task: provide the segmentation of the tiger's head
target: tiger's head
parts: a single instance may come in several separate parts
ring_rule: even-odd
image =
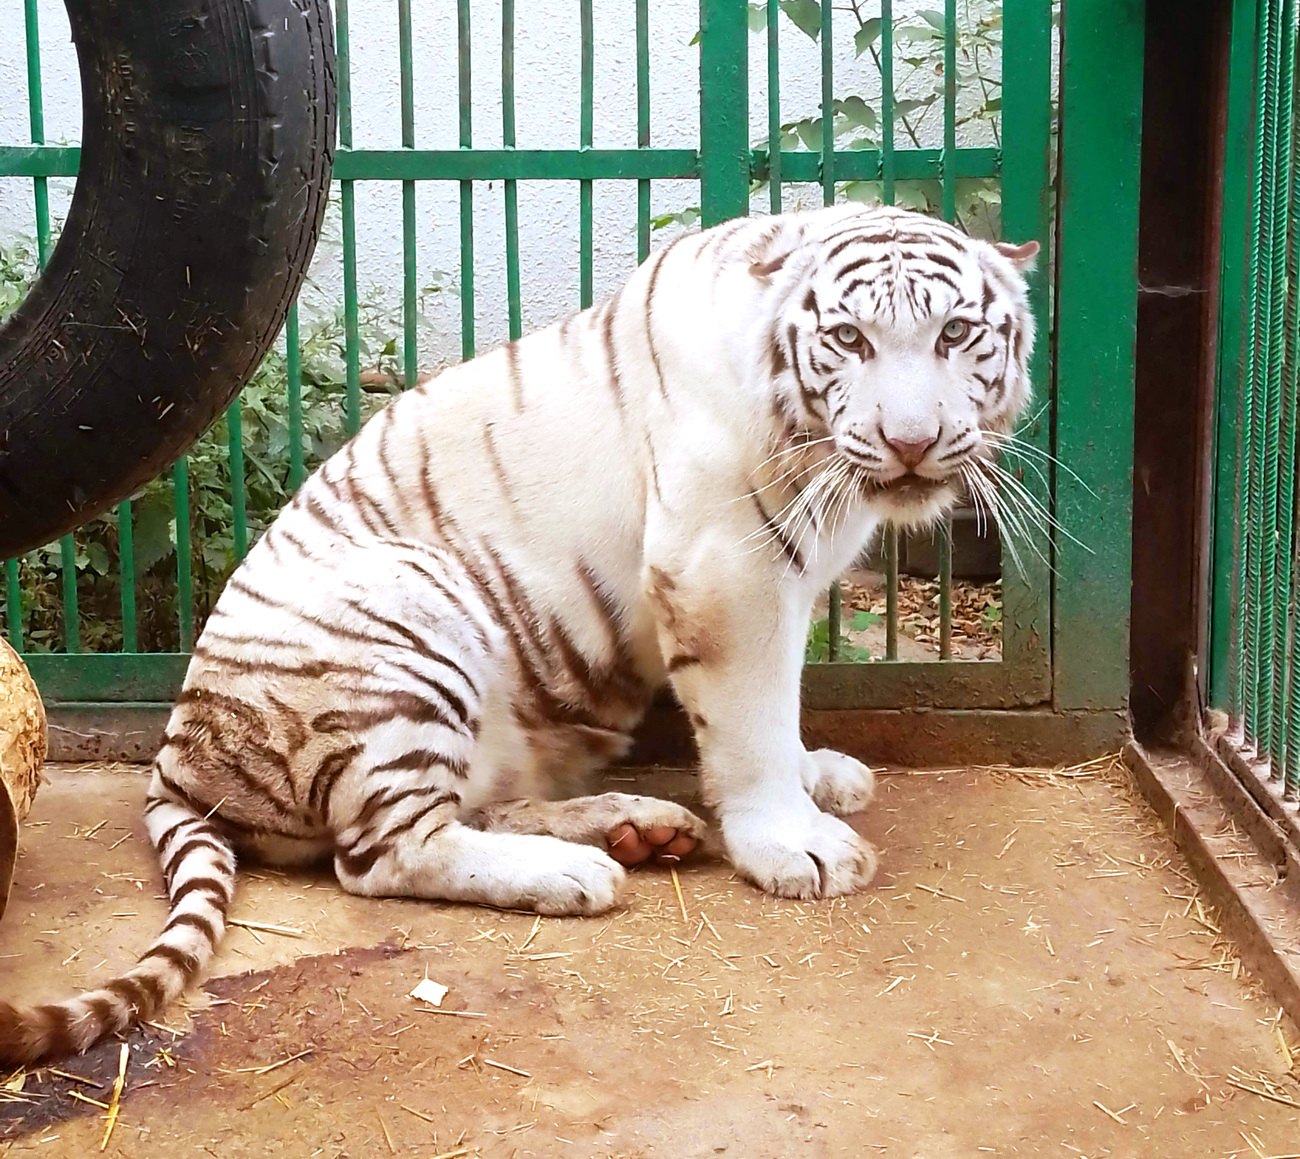
[[[750,272],[771,285],[770,311],[764,321],[768,366],[780,411],[803,437],[825,442],[849,468],[867,504],[882,521],[905,526],[927,525],[953,505],[965,487],[979,489],[978,467],[988,462],[1029,401],[1031,389],[1028,366],[1036,334],[1024,276],[1034,263],[1039,244],[993,244],[968,237],[955,227],[912,211],[842,207],[790,216],[764,249],[778,256],[753,262]]]

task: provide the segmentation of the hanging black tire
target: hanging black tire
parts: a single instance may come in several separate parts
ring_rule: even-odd
[[[0,560],[48,542],[127,496],[178,457],[215,420],[254,371],[284,322],[311,260],[329,192],[336,113],[333,37],[328,0],[66,0],[80,67],[83,107],[81,166],[67,221],[46,271],[0,333]]]

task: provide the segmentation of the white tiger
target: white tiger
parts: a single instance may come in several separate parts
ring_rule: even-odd
[[[331,857],[343,888],[358,894],[447,899],[558,914],[595,914],[615,904],[627,862],[687,854],[704,835],[703,822],[677,804],[614,793],[552,801],[579,776],[621,755],[655,688],[669,682],[690,716],[700,749],[703,783],[733,865],[767,892],[820,899],[861,889],[876,870],[876,852],[839,817],[869,803],[871,771],[847,755],[805,751],[798,732],[800,671],[813,602],[884,524],[924,525],[939,517],[1027,404],[1034,327],[1022,274],[1039,248],[973,241],[951,226],[901,209],[841,208],[733,222],[680,239],[648,260],[618,294],[582,314],[469,362],[398,398],[303,486],[228,584],[197,646],[156,767],[145,812],[172,900],[166,929],[133,969],[94,992],[27,1011],[0,1004],[0,1064],[28,1063],[80,1049],[157,1012],[205,967],[223,933],[238,851],[287,864]]]

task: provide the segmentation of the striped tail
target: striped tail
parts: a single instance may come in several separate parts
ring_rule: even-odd
[[[178,997],[209,963],[222,936],[235,881],[235,858],[232,846],[215,825],[162,784],[156,772],[145,809],[148,832],[159,855],[170,900],[170,915],[162,932],[133,968],[105,985],[63,1002],[21,1010],[0,1001],[0,1071],[50,1061],[89,1049],[105,1037],[128,1030],[139,1021],[150,1019]]]

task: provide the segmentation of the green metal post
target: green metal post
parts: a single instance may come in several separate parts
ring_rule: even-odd
[[[1262,464],[1263,487],[1260,502],[1263,514],[1260,543],[1260,614],[1257,620],[1257,667],[1254,693],[1258,704],[1254,736],[1261,756],[1269,754],[1273,713],[1271,661],[1275,621],[1278,464],[1277,450],[1281,432],[1281,373],[1285,288],[1283,229],[1286,208],[1282,196],[1286,163],[1283,139],[1289,137],[1290,80],[1282,67],[1282,6],[1275,3],[1269,45],[1271,84],[1275,105],[1268,132],[1265,181],[1270,196],[1266,197],[1267,309],[1265,320],[1265,380]]]
[[[1246,359],[1247,275],[1251,242],[1252,151],[1256,52],[1256,0],[1237,0],[1233,3],[1228,73],[1224,173],[1220,227],[1221,242],[1217,382],[1217,418],[1211,558],[1212,556],[1207,686],[1209,704],[1241,717],[1241,626],[1240,591],[1236,586],[1243,550],[1240,513],[1245,497],[1239,472],[1244,468],[1242,411],[1248,386]]]
[[[522,327],[517,182],[507,179],[504,184],[506,262],[509,336],[512,342],[522,336]],[[516,144],[516,117],[514,83],[514,0],[502,0],[502,48],[501,52],[502,86],[503,146],[512,150]]]
[[[783,208],[782,181],[779,44],[779,0],[767,0],[766,15],[768,107],[768,150],[769,206],[773,214],[780,214]]]
[[[1272,149],[1275,108],[1276,65],[1270,50],[1276,25],[1273,0],[1263,0],[1259,13],[1259,59],[1257,97],[1254,218],[1254,235],[1251,264],[1251,322],[1249,332],[1251,379],[1248,394],[1248,477],[1245,534],[1246,550],[1244,681],[1245,736],[1255,742],[1259,735],[1259,702],[1257,692],[1262,662],[1260,630],[1262,593],[1264,430],[1267,422],[1266,385],[1270,285],[1269,244],[1272,216]]]
[[[700,0],[700,170],[702,223],[706,227],[747,214],[750,167],[748,136],[748,25],[746,0]]]
[[[580,148],[591,149],[593,142],[594,63],[593,41],[592,0],[580,0]],[[580,307],[586,310],[593,302],[593,182],[587,178],[580,182],[579,226],[580,230]]]
[[[180,650],[187,651],[192,648],[195,636],[191,528],[189,494],[188,461],[183,456],[173,466],[173,496],[176,530],[177,576],[177,607]]]
[[[882,89],[881,173],[882,183],[882,198],[885,204],[892,205],[895,200],[895,152],[894,136],[895,102],[893,68],[893,37],[892,0],[881,0],[881,51],[880,66]]]
[[[648,149],[650,145],[649,31],[648,10],[648,0],[636,0],[637,140],[639,149]],[[649,254],[650,242],[650,208],[651,188],[649,179],[638,179],[638,263],[645,261]]]
[[[474,280],[473,180],[461,180],[460,185],[460,250],[462,359],[473,359],[475,352]],[[469,149],[472,144],[470,11],[469,0],[458,0],[457,9],[459,145],[463,149]]]
[[[122,650],[129,653],[138,652],[138,647],[132,514],[130,500],[125,500],[118,505],[117,514],[118,544],[118,562],[121,612],[123,621]]]
[[[345,178],[340,181],[343,245],[345,354],[346,391],[345,398],[345,430],[351,436],[359,430],[361,421],[360,350],[356,237],[355,192],[353,181]],[[353,143],[351,99],[349,0],[335,0],[337,74],[338,78],[338,129],[340,150],[351,150]]]
[[[419,369],[417,294],[418,278],[416,240],[416,183],[410,179],[402,183],[403,239],[403,387],[409,389],[418,384]],[[414,109],[413,53],[411,19],[411,0],[398,0],[401,140],[403,149],[415,149]]]
[[[24,11],[30,136],[34,145],[44,144],[43,99],[37,0],[25,0]],[[80,651],[79,620],[75,542],[71,534],[60,539],[60,560],[65,650],[71,654]],[[39,265],[43,270],[50,256],[51,238],[47,182],[45,176],[36,176],[33,181]]]
[[[1134,358],[1137,286],[1137,239],[1145,10],[1141,0],[1073,0],[1064,8],[1061,71],[1062,117],[1059,226],[1056,455],[1078,473],[1057,475],[1058,519],[1082,545],[1064,537],[1057,540],[1053,637],[1055,705],[1059,710],[1121,710],[1127,704],[1131,557]]]
[[[1001,194],[1003,238],[1017,244],[1037,239],[1042,249],[1035,269],[1029,275],[1029,301],[1035,317],[1038,337],[1029,372],[1038,403],[1031,408],[1032,416],[1016,434],[1045,455],[1051,450],[1054,417],[1051,371],[1052,322],[1048,279],[1051,224],[1052,31],[1049,11],[1035,0],[1007,0],[1004,9],[1004,57],[1017,63],[1003,73]],[[1011,667],[1027,699],[1044,700],[1050,695],[1051,583],[1051,540],[1044,534],[1034,533],[1031,549],[1019,552],[1020,568],[1004,547],[1002,561],[1003,624],[1017,629],[1003,632],[1001,661]],[[1037,501],[1049,510],[1054,497],[1042,473],[1029,472],[1023,483]]]
[[[5,562],[6,578],[6,611],[8,640],[15,651],[22,652],[24,648],[23,615],[19,560],[11,559]]]
[[[945,221],[955,221],[956,155],[955,127],[956,123],[956,44],[957,38],[956,15],[956,0],[945,0],[944,17],[944,61],[943,70],[944,86],[943,109],[944,139],[942,169],[942,212]],[[1017,60],[1015,68],[1021,67]]]
[[[1278,191],[1275,276],[1278,281],[1274,317],[1273,367],[1270,384],[1273,404],[1269,466],[1274,489],[1270,495],[1271,521],[1266,526],[1266,542],[1270,548],[1273,581],[1269,612],[1267,680],[1270,706],[1267,742],[1273,780],[1284,779],[1286,716],[1285,708],[1289,609],[1292,601],[1294,525],[1294,468],[1296,449],[1296,422],[1294,393],[1296,350],[1296,228],[1299,223],[1295,201],[1293,98],[1296,0],[1283,0],[1280,31],[1280,101],[1275,179]]]
[[[226,413],[232,513],[232,537],[236,561],[242,561],[248,550],[248,536],[241,404],[238,397],[229,407]]]
[[[288,490],[292,493],[298,490],[305,478],[303,437],[301,350],[298,307],[296,303],[288,312],[285,335],[288,415],[289,461]]]
[[[821,92],[822,128],[821,153],[821,184],[824,205],[833,205],[835,200],[834,147],[833,25],[833,6],[828,0],[820,5]],[[833,602],[838,613],[838,595]],[[833,634],[831,640],[837,640],[837,634]]]
[[[898,603],[899,581],[899,533],[896,527],[891,527],[885,533],[886,589],[886,659],[895,662],[898,658]]]

